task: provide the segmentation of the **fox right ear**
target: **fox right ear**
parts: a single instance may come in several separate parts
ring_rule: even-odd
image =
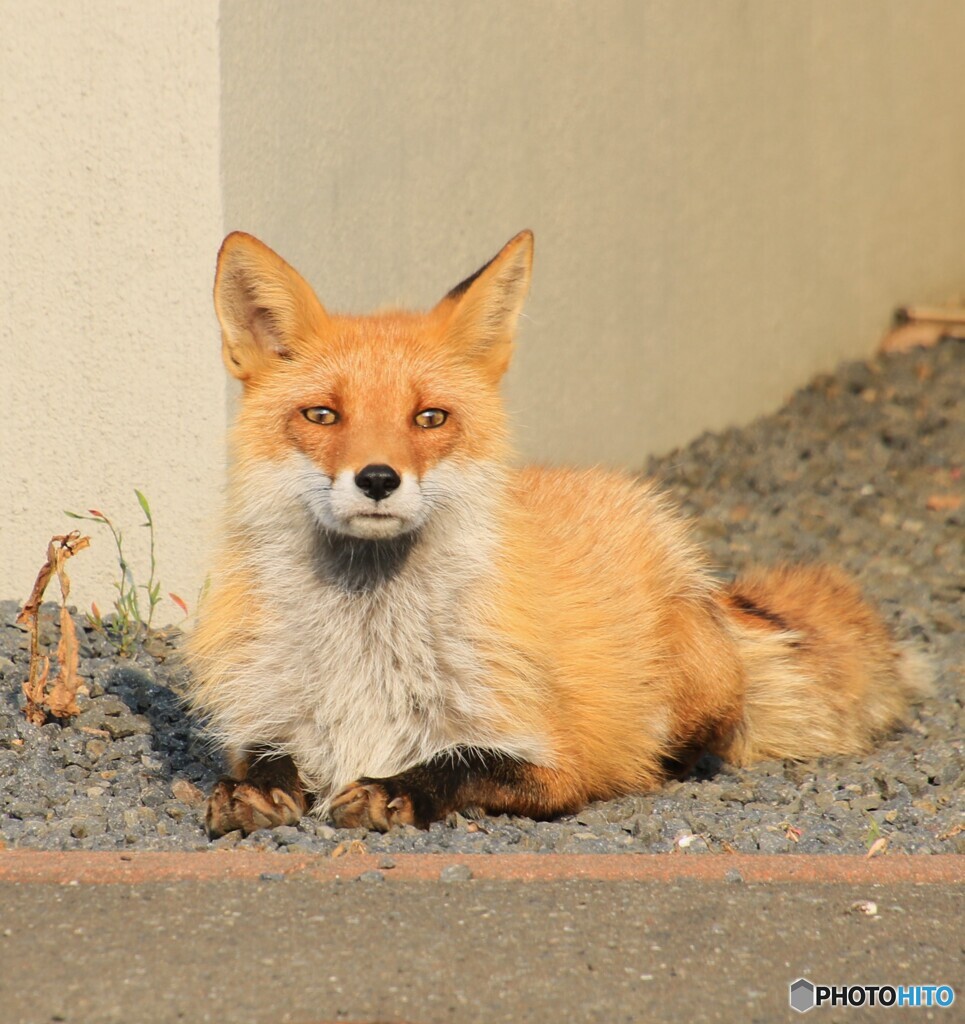
[[[242,232],[232,232],[224,241],[219,252],[214,291],[214,303],[222,331],[222,355],[229,373],[244,381],[277,363],[278,359],[293,359],[304,348],[308,339],[324,331],[328,321],[326,313],[311,288],[297,272],[270,248],[252,236]]]

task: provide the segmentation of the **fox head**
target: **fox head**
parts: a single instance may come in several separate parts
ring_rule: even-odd
[[[236,231],[225,239],[219,254],[214,293],[226,368],[245,386],[235,437],[238,462],[266,462],[288,469],[299,496],[318,525],[331,534],[366,540],[388,540],[417,532],[440,506],[466,500],[472,468],[504,459],[506,439],[499,383],[509,363],[516,323],[529,286],[533,249],[533,233],[523,230],[488,263],[449,292],[427,313],[396,311],[356,317],[328,313],[304,279],[271,249],[250,235]]]

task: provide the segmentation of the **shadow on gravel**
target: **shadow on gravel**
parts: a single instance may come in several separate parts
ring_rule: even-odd
[[[79,726],[85,716],[92,715],[98,720],[92,724],[108,731],[114,740],[144,734],[151,738],[152,752],[160,762],[157,770],[159,775],[171,781],[179,777],[187,778],[195,784],[203,784],[214,780],[220,769],[219,758],[202,731],[200,722],[191,714],[182,696],[156,678],[150,666],[131,663],[114,668],[104,681],[104,695],[93,699],[77,721]],[[183,674],[184,669],[175,669],[178,674]]]

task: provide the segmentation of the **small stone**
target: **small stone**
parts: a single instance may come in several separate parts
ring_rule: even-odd
[[[96,761],[106,752],[108,744],[104,740],[98,739],[92,739],[85,744],[85,751],[87,755],[92,761]]]
[[[369,870],[362,873],[357,877],[359,881],[367,883],[381,883],[385,881],[385,877],[381,870]]]
[[[146,786],[141,793],[141,803],[148,807],[156,807],[165,803],[167,798],[163,790],[156,786]]]
[[[765,831],[760,836],[758,842],[758,848],[760,852],[772,854],[782,852],[786,850],[788,846],[788,839],[785,834],[771,831]]]
[[[91,711],[95,711],[104,716],[119,716],[131,713],[127,704],[117,696],[111,694],[107,694],[91,703]]]
[[[860,900],[851,904],[850,911],[854,913],[860,913],[869,916],[877,916],[878,910],[876,902],[871,900]]]
[[[237,846],[243,838],[243,833],[239,830],[235,830],[217,838],[211,841],[210,846],[215,849],[228,849]]]
[[[880,796],[874,795],[869,795],[855,798],[850,800],[849,805],[852,810],[857,811],[866,812],[877,809],[881,806],[882,800]]]
[[[473,871],[465,864],[452,864],[442,869],[439,876],[439,880],[443,882],[462,882],[471,880],[473,877]]]
[[[26,825],[21,819],[6,817],[0,817],[0,833],[6,841],[11,842],[17,839],[26,830]]]
[[[267,881],[271,882],[278,881],[284,881],[285,875],[280,872],[262,872],[259,877],[263,881]]]
[[[88,819],[84,818],[76,818],[71,821],[70,832],[71,836],[77,839],[82,839],[90,835],[90,824]]]
[[[753,792],[749,786],[743,785],[730,786],[721,790],[719,797],[721,801],[745,804],[753,801]]]
[[[296,842],[303,838],[303,834],[294,826],[278,826],[272,830],[271,835],[277,844],[281,846],[287,846]]]
[[[740,884],[744,882],[741,872],[736,869],[729,869],[724,876],[724,881],[733,884]]]
[[[113,717],[105,717],[103,721],[103,727],[110,735],[113,740],[140,734],[149,734],[152,730],[149,722],[140,716],[124,715]]]
[[[171,786],[171,791],[174,797],[179,801],[189,806],[199,806],[205,802],[205,797],[203,792],[196,786],[186,779],[176,779]]]

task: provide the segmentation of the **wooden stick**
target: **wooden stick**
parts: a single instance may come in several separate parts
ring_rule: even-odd
[[[923,322],[965,325],[965,308],[944,308],[921,306],[909,306],[900,308],[896,312],[896,319],[897,323],[908,322]]]

